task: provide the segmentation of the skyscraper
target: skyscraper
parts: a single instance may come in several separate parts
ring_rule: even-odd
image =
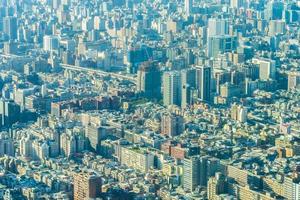
[[[259,67],[259,78],[260,80],[264,80],[275,79],[276,71],[275,61],[270,59],[260,58],[255,58],[251,61],[253,61],[253,63],[258,65]]]
[[[14,145],[13,140],[9,135],[7,132],[1,132],[0,135],[0,155],[1,157],[5,155],[14,156]]]
[[[217,35],[213,36],[210,36],[208,39],[208,46],[207,53],[208,57],[216,57],[220,54],[222,54],[226,52],[231,52],[237,48],[237,37],[228,35]]]
[[[233,8],[239,9],[240,8],[244,6],[244,0],[230,0],[230,7]]]
[[[207,193],[207,198],[210,200],[212,200],[217,199],[217,195],[224,193],[226,190],[226,184],[225,177],[220,173],[216,173],[216,175],[215,177],[211,177],[208,182]]]
[[[241,105],[233,104],[231,107],[231,117],[232,119],[243,123],[247,121],[247,108],[245,108],[245,107]]]
[[[269,30],[268,35],[270,36],[274,36],[278,35],[283,34],[286,32],[286,24],[284,20],[270,20],[269,23]]]
[[[229,34],[229,23],[228,19],[210,18],[208,21],[208,37],[214,36],[227,35]]]
[[[59,46],[59,38],[57,36],[45,35],[43,38],[43,48],[45,51],[49,51],[58,50]]]
[[[185,13],[188,17],[192,12],[193,4],[193,0],[185,0],[184,9],[185,7]]]
[[[3,19],[3,32],[8,35],[8,36],[10,40],[14,40],[17,39],[17,31],[18,27],[17,24],[17,18],[15,17],[8,16]]]
[[[100,143],[103,138],[104,140],[107,134],[106,129],[104,127],[100,126],[88,125],[86,128],[86,136],[88,139],[90,143],[90,146],[94,151],[99,152],[100,152]]]
[[[196,86],[196,70],[193,68],[188,68],[190,69],[185,69],[181,71],[181,106],[182,108],[186,108],[187,106],[192,104],[193,100],[193,96]]]
[[[296,71],[298,72],[290,72],[288,76],[288,89],[290,90],[295,88],[299,86],[300,84],[300,72]]]
[[[281,20],[283,18],[284,10],[284,3],[280,1],[275,0],[271,0],[267,3],[265,11],[265,19],[270,20]]]
[[[75,174],[74,177],[74,200],[83,200],[87,199],[100,197],[101,191],[101,177],[98,176],[94,174],[88,173],[86,173],[82,172],[84,173]]]
[[[170,114],[168,115],[164,115],[162,116],[161,129],[161,134],[170,136],[171,137],[179,135],[183,133],[184,129],[184,121],[183,117],[179,115],[174,115]]]
[[[183,160],[183,188],[186,190],[190,191],[194,191],[199,184],[200,184],[200,161],[199,157],[195,156],[196,157],[187,158]]]
[[[147,98],[158,98],[162,95],[160,95],[161,85],[161,77],[159,69],[156,63],[152,62],[144,62],[146,63],[142,63],[138,71],[137,76],[137,91]]]
[[[0,106],[1,124],[3,126],[11,126],[11,125],[19,120],[20,110],[20,106],[15,103],[14,102],[9,100],[1,99],[0,102]]]
[[[227,19],[211,18],[208,20],[207,41],[207,54],[209,57],[213,56],[212,52],[216,52],[214,53],[219,55],[219,51],[221,51],[220,53],[224,53],[226,51],[221,49],[227,49],[226,43],[231,40],[227,39],[231,37],[230,35],[229,37],[229,20]],[[233,44],[232,41],[231,44]]]
[[[172,105],[176,105],[180,106],[181,104],[181,79],[180,72],[176,71],[173,71],[169,72],[165,72],[163,75],[163,101],[165,106]]]
[[[211,67],[207,66],[197,66],[196,69],[196,85],[199,92],[199,98],[203,101],[209,102],[211,99]]]

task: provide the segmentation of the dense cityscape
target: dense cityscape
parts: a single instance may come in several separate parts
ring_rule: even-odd
[[[239,200],[300,200],[300,0],[0,0],[0,199],[7,200]]]

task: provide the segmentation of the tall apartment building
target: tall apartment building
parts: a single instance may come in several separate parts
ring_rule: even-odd
[[[183,133],[184,129],[184,120],[182,116],[178,115],[164,115],[162,116],[161,129],[161,134],[163,135],[167,135],[171,137],[179,135]]]
[[[86,173],[82,172],[84,173],[75,174],[74,177],[74,200],[87,200],[92,198],[96,198],[100,197],[101,193],[101,177],[98,176],[94,174],[88,173]]]
[[[199,186],[200,182],[200,161],[199,157],[190,157],[192,158],[187,158],[183,160],[183,187],[184,189],[189,191],[193,191]]]
[[[247,120],[247,108],[246,108],[241,105],[233,104],[231,108],[231,118],[234,120],[241,122],[246,122]]]

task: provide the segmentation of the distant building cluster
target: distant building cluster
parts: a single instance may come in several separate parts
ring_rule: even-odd
[[[84,200],[88,199],[117,200],[300,200],[300,1],[296,0],[0,0],[0,200]]]

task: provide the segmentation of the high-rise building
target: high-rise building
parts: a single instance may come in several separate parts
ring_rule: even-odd
[[[285,21],[281,20],[271,20],[269,23],[269,30],[268,35],[271,36],[275,36],[279,34],[284,34],[286,31],[286,25]]]
[[[51,51],[58,50],[59,48],[59,38],[57,36],[49,35],[45,35],[43,38],[43,49],[46,51]]]
[[[182,108],[186,108],[187,106],[192,104],[194,99],[194,94],[196,90],[196,70],[193,68],[188,68],[190,69],[185,69],[181,71],[181,106]]]
[[[191,15],[193,7],[193,0],[185,0],[184,9],[185,7],[185,13],[187,16]]]
[[[300,84],[300,72],[290,72],[288,75],[288,89],[290,90],[295,88],[299,86]]]
[[[0,106],[1,124],[3,126],[10,126],[19,120],[20,112],[20,106],[13,102],[14,101],[2,99],[0,101]]]
[[[176,71],[173,71],[169,72],[165,72],[163,75],[163,101],[165,106],[172,105],[176,105],[180,106],[181,104],[181,79],[180,72]]]
[[[276,71],[275,61],[270,59],[260,58],[256,58],[252,59],[252,61],[253,63],[258,65],[259,67],[259,78],[260,80],[264,80],[275,79]]]
[[[183,160],[183,187],[184,189],[192,192],[193,191],[200,185],[200,160],[198,156],[194,156],[196,157],[187,158]]]
[[[76,141],[74,135],[70,135],[66,133],[63,133],[60,137],[60,150],[61,154],[67,157],[68,157],[74,154],[75,152],[76,154]]]
[[[233,104],[231,107],[231,118],[234,120],[241,122],[246,122],[247,120],[247,108],[245,108],[245,107],[241,105]]]
[[[95,151],[98,152],[100,151],[100,141],[105,138],[107,134],[107,130],[104,127],[100,126],[88,125],[86,128],[86,136],[89,140],[91,148]]]
[[[220,173],[216,173],[216,175],[215,177],[211,177],[208,182],[207,192],[207,196],[208,200],[215,200],[219,199],[218,196],[220,194],[222,194],[226,192],[226,184],[225,177]]]
[[[240,8],[244,6],[244,0],[230,0],[230,7],[233,8],[239,9]]]
[[[32,154],[32,140],[30,136],[24,136],[24,138],[23,136],[19,142],[19,152],[21,157],[25,159],[30,159],[30,158]]]
[[[280,1],[275,0],[271,0],[267,3],[265,11],[265,19],[268,20],[281,20],[283,18],[284,14],[284,3]]]
[[[4,155],[13,156],[14,156],[14,146],[13,139],[11,138],[7,132],[0,132],[0,156],[3,157]]]
[[[8,36],[10,40],[14,40],[17,39],[17,31],[18,27],[17,24],[17,18],[15,17],[8,16],[3,19],[3,32],[8,35]]]
[[[121,164],[123,164],[127,166],[135,169],[140,171],[144,173],[148,172],[154,165],[154,155],[148,152],[144,149],[137,147],[128,147],[124,146],[126,147],[121,147]]]
[[[144,64],[143,62],[139,68],[137,75],[137,91],[147,98],[159,98],[161,93],[161,74],[158,67],[156,63],[152,62],[145,62]]]
[[[210,18],[208,21],[208,37],[216,36],[227,35],[229,34],[229,21],[228,19]]]
[[[183,117],[179,115],[170,114],[166,114],[162,116],[161,129],[161,134],[171,136],[169,137],[177,136],[183,133],[184,129],[184,121]]]
[[[100,197],[101,193],[101,177],[97,175],[89,173],[81,172],[83,173],[75,174],[74,177],[74,200],[83,200],[87,199],[96,198]]]
[[[216,35],[214,36],[210,36],[208,39],[208,44],[207,53],[208,57],[212,57],[216,58],[219,54],[222,54],[227,52],[231,52],[237,49],[237,38],[236,36],[224,35]]]
[[[210,102],[211,98],[211,67],[207,66],[197,66],[196,69],[196,86],[199,92],[199,96],[200,100],[208,102]]]
[[[226,39],[229,40],[227,37],[231,37],[227,35],[229,35],[229,20],[227,19],[215,18],[211,18],[208,20],[207,31],[207,47],[208,45],[207,54],[210,58],[211,57],[211,53],[214,49],[215,50],[217,54],[220,53],[216,51],[218,51],[222,49],[222,46],[226,49],[222,44],[222,43],[225,44],[226,43]],[[213,44],[209,44],[212,42],[214,42]]]

